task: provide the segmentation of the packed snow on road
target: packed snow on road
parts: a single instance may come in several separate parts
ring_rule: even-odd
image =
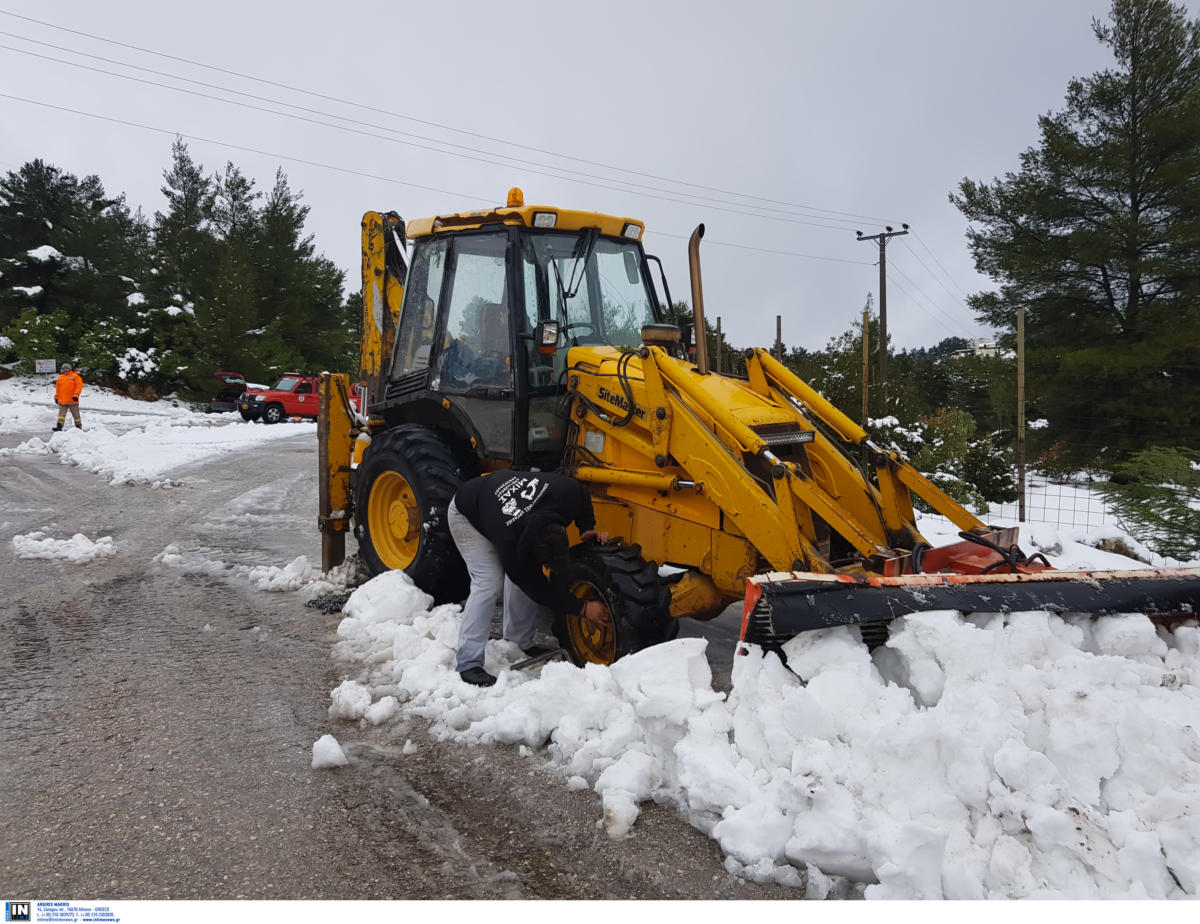
[[[806,897],[929,898],[1195,898],[1200,892],[1200,633],[1195,619],[1167,630],[1136,614],[1085,620],[1040,611],[999,615],[930,611],[896,620],[887,644],[870,655],[852,628],[805,633],[786,645],[787,664],[753,647],[735,659],[730,692],[714,689],[704,639],[681,638],[623,659],[610,667],[553,662],[527,672],[509,669],[524,654],[509,642],[490,641],[485,667],[500,677],[493,688],[470,687],[458,678],[453,657],[462,612],[457,605],[436,606],[401,573],[386,573],[356,588],[345,604],[332,654],[342,679],[330,692],[329,732],[313,744],[312,767],[326,773],[355,765],[354,751],[336,740],[349,723],[385,739],[419,717],[436,736],[482,747],[507,746],[554,769],[565,787],[595,791],[596,824],[612,838],[637,838],[640,807],[649,800],[670,805],[721,845],[729,871],[746,878],[804,887]],[[84,431],[32,436],[1,454],[37,454],[86,468],[109,482],[172,483],[168,475],[182,464],[296,433],[308,425],[269,427],[95,393],[84,392]],[[171,544],[157,556],[159,567],[209,569],[264,590],[311,595],[347,584],[352,568],[323,576],[302,557],[270,568],[234,568]],[[1111,526],[1086,531],[1039,524],[1024,531],[1058,568],[1081,570],[1143,567],[1139,562],[1092,547],[1100,538],[1127,537]],[[0,383],[0,433],[19,434],[51,427],[54,406],[24,379]],[[106,537],[28,535],[14,538],[13,555],[121,555]],[[927,519],[921,527],[935,544],[953,533]],[[405,739],[398,761],[415,747]]]

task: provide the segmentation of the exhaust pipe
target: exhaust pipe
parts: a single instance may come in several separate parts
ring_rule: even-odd
[[[696,228],[689,239],[688,251],[694,320],[694,330],[696,349],[696,361],[697,371],[704,375],[710,373],[707,350],[706,329],[704,318],[703,298],[699,259],[699,243],[704,234],[704,226],[701,222]]]

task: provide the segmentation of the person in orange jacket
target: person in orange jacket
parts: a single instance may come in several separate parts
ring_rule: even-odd
[[[55,387],[55,395],[59,410],[57,424],[52,430],[61,432],[68,411],[72,414],[76,428],[82,428],[79,405],[79,398],[83,385],[82,377],[75,371],[70,363],[63,363]]]

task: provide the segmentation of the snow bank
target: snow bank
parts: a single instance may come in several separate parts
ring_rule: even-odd
[[[436,606],[401,573],[391,571],[368,582],[348,599],[334,652],[348,674],[331,695],[331,718],[385,726],[393,714],[426,718],[434,735],[464,743],[513,745],[541,751],[570,788],[590,787],[598,794],[597,815],[610,837],[636,836],[637,807],[648,799],[670,803],[720,844],[731,870],[743,876],[807,886],[810,897],[861,892],[870,898],[1105,897],[1179,897],[1200,895],[1200,692],[1200,630],[1193,624],[1166,633],[1141,615],[1074,622],[1041,612],[964,619],[954,612],[928,612],[898,620],[887,645],[870,656],[852,628],[809,633],[788,643],[789,666],[753,647],[736,660],[730,697],[712,690],[705,639],[678,639],[623,659],[610,667],[548,663],[536,675],[507,669],[523,655],[508,642],[489,641],[484,665],[499,677],[491,689],[468,686],[454,672],[454,652],[461,615],[457,605]]]
[[[82,431],[69,425],[62,432],[50,433],[58,413],[53,401],[53,375],[39,379],[21,378],[0,382],[0,433],[42,432],[11,448],[0,450],[0,457],[16,454],[57,456],[61,463],[75,465],[105,477],[112,485],[135,483],[172,484],[164,476],[175,468],[223,454],[239,451],[257,444],[304,434],[315,437],[314,422],[280,424],[273,426],[244,422],[238,415],[198,413],[168,400],[153,402],[139,401],[86,385],[81,399]]]
[[[262,565],[242,565],[211,557],[209,549],[183,550],[172,542],[154,557],[153,561],[166,567],[178,569],[184,572],[245,579],[256,589],[268,592],[290,592],[303,591],[309,596],[346,589],[357,578],[359,565],[356,559],[351,559],[328,572],[323,572],[309,563],[306,556],[301,555],[283,567]]]
[[[182,466],[272,440],[295,436],[304,429],[315,433],[315,425],[254,426],[235,418],[196,414],[167,419],[148,417],[132,420],[124,418],[115,423],[87,414],[85,409],[83,430],[70,426],[45,438],[35,436],[10,449],[0,450],[0,457],[16,454],[57,456],[61,463],[75,465],[104,477],[113,485],[138,483],[163,484],[165,475]]]
[[[151,402],[135,399],[91,384],[85,380],[81,400],[81,409],[84,414],[126,415],[131,414],[144,417],[174,416],[179,417],[193,416],[197,413],[170,396]],[[37,410],[41,420],[53,421],[57,412],[54,400],[54,389],[57,373],[32,376],[19,376],[0,382],[0,425],[17,408],[25,407]]]

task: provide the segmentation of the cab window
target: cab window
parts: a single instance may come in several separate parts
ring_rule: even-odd
[[[393,378],[427,369],[434,340],[434,330],[445,268],[447,242],[443,240],[432,240],[418,243],[408,277],[394,351]]]

